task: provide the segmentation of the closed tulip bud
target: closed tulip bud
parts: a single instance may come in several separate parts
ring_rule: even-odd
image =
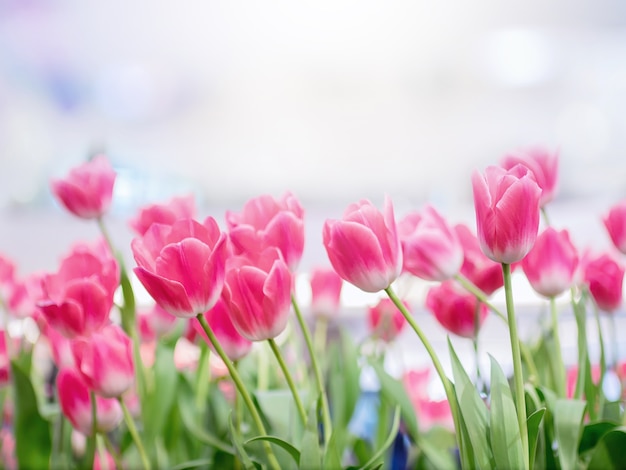
[[[380,211],[368,201],[364,200],[349,206],[346,210],[341,220],[327,220],[324,225],[323,232],[323,242],[331,264],[340,277],[366,292],[377,292],[390,286],[400,274],[402,265],[402,253],[392,204],[390,199],[386,197],[383,212]]]
[[[602,255],[590,257],[586,262],[584,269],[584,280],[588,286],[591,295],[599,308],[607,313],[613,313],[621,306],[623,294],[623,282],[625,270],[613,257],[607,254],[600,254]]]
[[[195,217],[196,210],[194,196],[189,194],[188,196],[175,197],[166,203],[160,204],[151,204],[141,208],[135,218],[131,219],[129,222],[131,229],[140,236],[144,235],[153,223],[157,223],[165,225],[173,225],[178,219],[191,219]]]
[[[626,254],[626,201],[622,201],[611,208],[608,213],[603,219],[605,227],[614,245],[621,253]]]
[[[86,219],[93,219],[101,217],[108,209],[111,203],[116,174],[105,156],[100,155],[87,162],[71,170],[65,178],[51,181],[52,192],[67,210],[78,217]]]
[[[431,287],[428,291],[425,303],[426,307],[446,330],[461,337],[474,338],[477,332],[488,314],[487,306],[477,300],[475,296],[462,289],[455,281],[450,280],[444,282],[439,285]]]
[[[331,268],[317,268],[312,271],[310,276],[311,298],[311,313],[315,316],[328,318],[334,316],[339,311],[341,292],[343,285],[343,281],[335,271]]]
[[[522,268],[531,285],[536,292],[545,297],[551,297],[559,295],[571,287],[578,263],[578,257],[576,249],[570,240],[567,230],[558,231],[548,226],[538,237],[532,249],[522,261]]]
[[[473,174],[472,180],[478,237],[482,251],[495,262],[510,264],[520,261],[531,249],[536,239],[539,225],[539,202],[541,191],[529,170],[520,164],[508,170],[494,166],[486,168],[484,176],[477,172]]]
[[[383,298],[374,306],[368,308],[368,325],[373,336],[388,343],[392,341],[401,333],[407,322],[404,316],[390,298]],[[410,308],[409,304],[403,301],[404,306],[408,309]]]
[[[558,154],[539,148],[534,148],[523,151],[516,154],[507,155],[502,162],[502,167],[508,170],[513,168],[516,164],[521,164],[530,170],[535,180],[541,189],[540,203],[540,207],[544,207],[548,203],[553,200],[556,194],[558,182]]]
[[[413,212],[405,216],[398,224],[398,231],[402,247],[404,270],[423,279],[433,281],[442,281],[450,278],[458,273],[463,261],[463,249],[455,231],[449,227],[444,218],[431,206],[427,206],[422,212]]]

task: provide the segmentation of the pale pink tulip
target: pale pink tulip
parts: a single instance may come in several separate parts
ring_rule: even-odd
[[[464,258],[462,246],[455,231],[449,227],[444,218],[431,206],[427,206],[420,212],[412,212],[406,215],[398,224],[398,231],[402,247],[404,270],[420,278],[431,281],[442,281],[450,278],[459,272]]]
[[[232,322],[241,335],[251,341],[261,341],[274,338],[285,330],[291,306],[291,298],[293,282],[292,275],[289,268],[277,248],[269,247],[255,259],[241,257],[233,260],[233,266],[228,269],[226,285],[224,291],[231,315]]]
[[[105,155],[100,155],[87,162],[71,170],[65,178],[51,181],[52,192],[65,208],[73,214],[81,218],[92,219],[101,217],[109,208],[111,201],[116,174]]]
[[[454,334],[462,337],[471,338],[475,337],[477,330],[479,330],[488,313],[487,307],[478,301],[475,296],[467,292],[455,281],[450,280],[429,288],[426,298],[425,304],[427,309],[432,313],[438,321],[445,329]],[[478,319],[478,325],[475,323]]]
[[[612,242],[621,253],[626,254],[626,200],[613,206],[609,211],[607,215],[603,218],[603,222]]]
[[[107,398],[119,397],[134,384],[134,366],[132,354],[132,345],[131,340],[122,328],[112,323],[94,333],[87,339],[79,338],[72,341],[71,345],[76,368],[89,388],[93,390],[100,396]]]
[[[134,271],[147,291],[158,304],[172,315],[185,318],[191,318],[210,309],[219,299],[224,284],[226,259],[228,255],[227,235],[221,232],[214,218],[208,217],[203,224],[191,219],[181,219],[172,225],[152,224],[144,236],[136,238],[132,241],[131,246],[137,266]]]
[[[478,237],[482,251],[495,262],[510,264],[520,261],[532,247],[536,239],[539,225],[539,201],[541,190],[528,169],[520,164],[508,170],[493,166],[487,168],[484,175],[475,172],[472,178]]]
[[[158,304],[154,304],[149,308],[138,311],[137,320],[139,324],[139,329],[142,339],[147,341],[160,338],[173,332],[179,324],[180,320],[169,313]]]
[[[157,223],[167,225],[173,225],[178,219],[190,219],[194,218],[196,213],[195,200],[193,195],[189,195],[171,198],[167,203],[157,204],[151,204],[141,208],[135,218],[130,220],[129,224],[133,231],[140,236],[144,235],[149,228],[153,223]]]
[[[342,220],[327,220],[324,225],[323,232],[323,242],[330,261],[336,272],[345,280],[367,292],[377,292],[390,286],[400,273],[402,266],[402,252],[391,200],[386,197],[383,213],[368,201],[363,200],[347,207]]]
[[[407,322],[403,314],[396,306],[390,298],[382,298],[377,304],[368,308],[368,324],[371,333],[374,337],[382,340],[388,343],[391,342],[401,333]],[[409,303],[402,301],[403,305],[408,309],[410,309]]]
[[[534,246],[522,261],[522,268],[531,285],[536,292],[546,297],[551,297],[559,295],[571,287],[578,263],[578,255],[576,249],[570,240],[569,234],[566,230],[558,231],[549,226],[538,236]]]
[[[316,268],[311,271],[310,277],[311,297],[311,304],[310,309],[313,315],[316,316],[329,318],[337,314],[339,309],[340,303],[341,292],[343,285],[343,281],[339,275],[331,268]]]
[[[71,347],[71,340],[59,332],[54,328],[44,319],[41,326],[41,330],[43,335],[47,341],[51,351],[54,364],[59,368],[71,367],[74,368],[75,366],[74,358]]]
[[[44,274],[40,273],[34,273],[22,279],[16,280],[7,301],[8,312],[13,316],[17,318],[25,318],[34,316],[38,311],[37,302],[43,299],[43,294],[42,283]]]
[[[591,295],[599,308],[607,313],[612,313],[619,309],[622,303],[623,291],[623,284],[625,269],[618,261],[608,254],[601,254],[589,258],[584,269],[584,280],[588,286]]]
[[[251,199],[245,204],[241,213],[226,211],[226,218],[230,239],[238,254],[244,254],[258,253],[269,247],[276,247],[281,253],[291,271],[296,269],[302,256],[304,245],[304,211],[300,203],[294,195],[288,192],[282,198],[278,200],[269,195],[264,195]]]
[[[505,156],[502,162],[502,167],[508,170],[512,169],[516,164],[522,164],[530,170],[535,180],[541,189],[540,203],[540,207],[544,207],[545,205],[553,200],[556,194],[558,182],[558,154],[555,152],[550,152],[544,149],[538,148],[532,148],[518,153]]]

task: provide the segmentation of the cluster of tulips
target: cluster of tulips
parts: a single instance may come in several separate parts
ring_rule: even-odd
[[[396,218],[391,199],[385,198],[383,210],[366,200],[349,205],[340,220],[326,220],[322,237],[329,263],[306,273],[297,272],[305,246],[305,210],[291,192],[277,199],[267,194],[248,201],[240,212],[226,212],[223,229],[213,216],[199,220],[193,196],[182,196],[140,208],[128,225],[135,235],[130,246],[135,264],[130,270],[106,229],[106,216],[112,202],[116,173],[105,156],[99,155],[50,183],[53,195],[72,215],[97,222],[103,237],[93,243],[75,242],[55,272],[19,276],[9,257],[0,257],[0,301],[6,315],[0,341],[0,376],[2,465],[6,468],[448,468],[622,468],[626,438],[621,398],[605,393],[607,377],[622,377],[618,356],[607,362],[600,328],[601,357],[594,357],[587,346],[589,312],[613,318],[621,306],[624,269],[619,256],[626,253],[626,202],[613,206],[602,220],[616,249],[596,252],[590,247],[576,247],[567,230],[549,224],[548,209],[557,191],[558,155],[534,148],[507,156],[497,165],[471,175],[477,228],[450,223],[431,205]],[[448,375],[408,301],[397,294],[396,283],[409,277],[429,281],[424,306],[450,334],[478,341],[481,326],[489,313],[500,317],[509,334],[513,375],[508,378],[493,358],[489,380],[480,381],[467,371],[449,342],[452,377]],[[511,276],[517,269],[550,307],[550,327],[530,345],[518,337]],[[327,333],[341,314],[341,291],[345,281],[368,293],[386,294],[364,312],[375,349],[354,342],[349,332]],[[410,328],[416,334],[433,367],[396,376],[385,370],[385,347]],[[568,294],[578,330],[578,362],[567,369],[561,355],[556,298]],[[359,379],[366,367],[377,375],[378,392],[374,401],[364,402]],[[305,274],[311,288],[311,301],[303,315],[293,288],[298,274]],[[427,393],[433,371],[443,387],[445,400],[435,400]],[[367,433],[353,425],[360,414],[373,419],[375,429]],[[136,305],[135,291],[140,284],[154,301],[151,305]],[[500,311],[489,299],[504,287],[507,311]]]

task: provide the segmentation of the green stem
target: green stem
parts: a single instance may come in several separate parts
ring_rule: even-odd
[[[210,377],[209,361],[210,355],[210,350],[208,346],[205,342],[202,342],[200,346],[201,351],[196,373],[196,407],[198,411],[198,415],[203,416],[206,409],[207,399],[209,389]]]
[[[92,389],[90,392],[91,415],[92,421],[92,430],[91,434],[87,439],[87,447],[85,455],[83,461],[85,464],[85,468],[92,470],[94,461],[96,448],[97,424],[97,405],[95,392]]]
[[[611,364],[611,368],[615,373],[617,370],[619,360],[619,356],[617,336],[617,330],[615,322],[615,314],[609,314],[608,317],[610,325],[610,336],[612,356]]]
[[[253,402],[251,397],[246,388],[237,370],[229,358],[226,354],[203,314],[198,314],[197,318],[215,350],[225,364],[234,383],[245,403],[260,434],[266,437],[267,433],[258,411]],[[264,441],[263,444],[266,451],[270,465],[277,470],[280,470],[280,466],[269,443],[270,442]]]
[[[314,373],[317,391],[321,398],[323,428],[324,440],[325,444],[328,444],[332,431],[332,423],[329,410],[328,399],[325,388],[320,368],[317,362],[315,352],[313,346],[309,329],[304,319],[294,296],[292,294],[292,304],[306,344],[310,357],[311,363]]]
[[[111,442],[107,434],[102,434],[98,436],[101,437],[103,443],[106,450],[112,458],[115,464],[116,469],[123,469],[123,464],[119,454]],[[104,457],[103,453],[100,453],[101,457]],[[104,468],[101,462],[101,468]]]
[[[439,359],[434,349],[430,343],[427,337],[418,325],[402,301],[397,296],[391,287],[385,288],[385,292],[400,311],[419,338],[426,350],[443,384],[446,395],[450,406],[456,432],[456,438],[459,449],[462,449],[461,433],[461,426],[460,413],[458,407],[458,402],[451,382],[446,375]]]
[[[605,396],[603,388],[604,379],[606,374],[606,357],[601,323],[599,310],[596,303],[593,301],[594,309],[594,314],[597,326],[600,352],[600,378],[598,383],[599,395],[599,404],[598,408],[601,414],[604,404],[604,400]]]
[[[259,347],[257,356],[258,360],[257,385],[257,391],[264,391],[268,390],[269,386],[269,367],[268,352],[265,347]]]
[[[296,388],[295,384],[287,366],[281,353],[274,339],[270,338],[268,342],[278,362],[293,396],[295,403],[303,425],[306,425],[307,419],[306,412],[303,405]]]
[[[319,357],[323,357],[324,353],[326,349],[326,344],[328,324],[328,318],[323,316],[316,317],[314,333],[314,344],[316,353],[320,355]]]
[[[545,207],[542,207],[540,210],[542,216],[546,225],[549,226],[550,226],[550,221],[546,209],[545,211]]]
[[[510,264],[502,263],[507,312],[513,363],[514,375],[515,400],[522,444],[524,464],[524,468],[529,468],[529,447],[526,414],[524,383],[520,350],[520,342],[517,331],[517,324],[515,316],[511,278],[511,269]]]
[[[151,466],[149,460],[142,442],[140,438],[136,427],[133,419],[126,405],[121,397],[117,398],[121,406],[123,413],[125,422],[141,458],[142,463],[144,470],[150,470]]]
[[[476,381],[475,385],[478,391],[482,393],[483,391],[482,381],[480,369],[479,356],[479,346],[478,337],[480,329],[480,303],[477,303],[474,314],[474,335],[472,339],[473,348],[475,364],[475,375],[476,373],[475,381]]]
[[[550,299],[550,305],[553,337],[556,351],[556,362],[558,365],[558,369],[556,372],[557,376],[555,381],[556,383],[556,391],[561,398],[566,398],[566,388],[565,390],[566,378],[565,367],[563,361],[560,338],[558,327],[558,316],[555,298],[553,295]]]

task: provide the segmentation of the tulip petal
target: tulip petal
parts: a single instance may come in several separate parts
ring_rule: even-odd
[[[141,267],[135,267],[134,272],[147,291],[160,306],[172,315],[183,318],[191,318],[201,311],[195,311],[188,299],[185,289],[179,282],[170,280],[152,273]]]

